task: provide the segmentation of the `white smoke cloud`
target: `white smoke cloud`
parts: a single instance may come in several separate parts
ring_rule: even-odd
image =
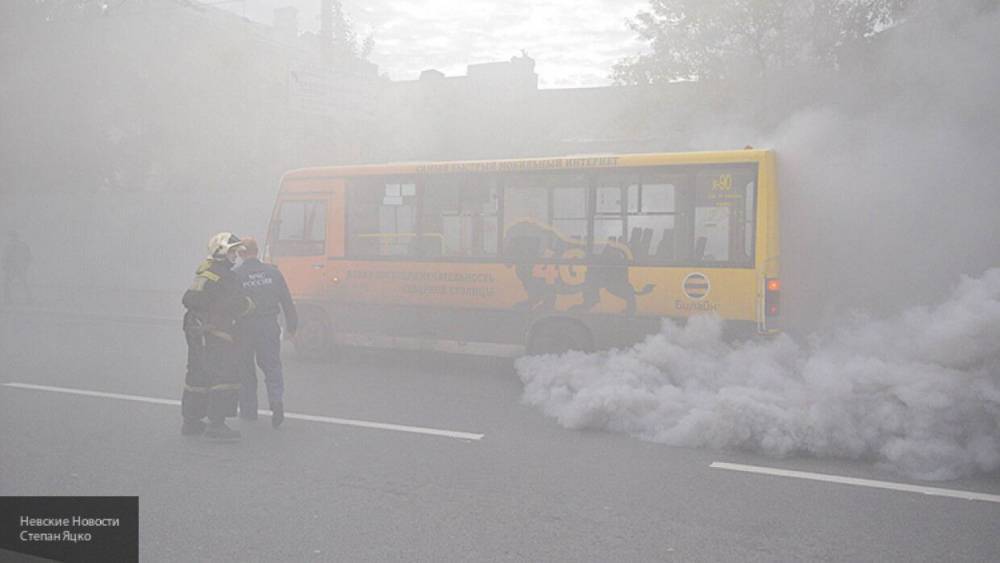
[[[816,104],[788,116],[761,144],[778,150],[781,201],[783,308],[787,328],[802,334],[835,322],[852,308],[886,316],[914,305],[940,301],[958,274],[979,275],[989,268],[1000,266],[1000,190],[995,186],[1000,175],[1000,108],[995,99],[1000,86],[1000,67],[989,53],[1000,52],[1000,7],[975,9],[984,2],[946,3],[922,2],[907,21],[881,38],[853,71],[826,78]],[[784,90],[796,91],[790,83]]]
[[[683,328],[665,320],[662,331],[633,348],[587,355],[575,351],[560,357],[539,356],[520,359],[516,367],[525,385],[524,400],[570,429],[603,429],[669,445],[748,450],[772,456],[806,455],[866,460],[916,479],[944,480],[1000,468],[1000,269],[991,269],[980,278],[963,278],[950,299],[934,308],[916,307],[886,321],[858,318],[803,345],[786,334],[769,341],[728,343],[722,339],[722,321],[712,317],[695,317]]]
[[[814,105],[795,111],[757,145],[777,149],[781,196],[783,321],[789,333],[770,341],[735,344],[721,340],[722,321],[698,317],[683,328],[666,322],[661,333],[632,349],[593,355],[570,354],[561,358],[526,358],[517,365],[525,386],[524,399],[567,427],[605,429],[671,445],[746,450],[774,456],[806,455],[866,460],[916,479],[942,480],[1000,468],[1000,230],[1000,158],[1000,111],[995,101],[1000,77],[993,53],[1000,49],[1000,10],[995,2],[942,3],[920,2],[906,23],[893,30],[852,70],[810,85],[822,93]],[[706,146],[726,146],[720,139],[750,136],[736,121],[705,128]],[[965,278],[948,298],[949,286],[963,273],[979,278]],[[774,90],[796,93],[795,83]],[[937,308],[920,305],[944,301]]]

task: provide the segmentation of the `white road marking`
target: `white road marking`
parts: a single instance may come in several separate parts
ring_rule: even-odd
[[[285,418],[340,425],[411,433],[477,441],[483,438],[484,434],[472,433],[367,421],[320,416],[292,413],[286,413]],[[178,406],[182,403],[178,400],[164,399],[151,397],[59,387],[10,382],[2,384],[7,387],[97,397],[165,405]],[[272,411],[260,409],[259,414],[264,415],[270,415]]]
[[[779,469],[767,467],[736,464],[720,462],[713,462],[709,467],[720,469],[819,481],[908,492],[919,493],[927,495],[949,497],[970,500],[976,500],[1000,503],[1000,495],[973,492],[882,481],[847,477],[825,474]]]
[[[152,326],[178,326],[182,321],[182,317],[146,316],[119,314],[100,313],[96,312],[33,308],[27,309],[19,309],[11,307],[0,307],[0,312],[5,312],[30,314],[34,316],[43,315],[62,318],[68,320],[87,321],[91,320],[112,322],[122,324]]]

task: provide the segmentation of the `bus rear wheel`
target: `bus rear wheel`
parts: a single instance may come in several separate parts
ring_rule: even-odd
[[[573,350],[588,352],[593,352],[593,342],[591,334],[587,328],[577,322],[558,320],[554,321],[542,322],[532,330],[527,349],[528,355],[547,354],[561,354]]]
[[[312,361],[323,361],[333,359],[332,338],[330,324],[325,315],[322,311],[309,309],[300,313],[300,320],[298,329],[292,340],[297,355],[304,359]]]

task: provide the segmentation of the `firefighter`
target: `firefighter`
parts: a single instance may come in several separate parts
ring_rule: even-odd
[[[284,385],[280,352],[280,342],[281,330],[277,321],[278,312],[283,312],[285,319],[286,334],[291,337],[297,330],[298,317],[285,280],[276,266],[263,263],[258,259],[259,249],[255,239],[249,237],[244,239],[239,255],[244,261],[234,269],[244,292],[250,296],[256,305],[254,312],[243,319],[240,323],[241,334],[247,349],[245,376],[240,393],[240,418],[252,420],[257,418],[257,379],[256,366],[260,367],[264,374],[269,405],[272,412],[271,423],[275,429],[284,421],[284,408],[283,397]]]
[[[221,232],[212,237],[208,244],[208,257],[198,266],[193,286],[185,292],[182,301],[187,310],[183,325],[188,347],[188,364],[182,401],[183,435],[204,434],[212,439],[235,440],[241,437],[240,432],[227,426],[224,418],[236,415],[243,355],[234,329],[238,319],[252,312],[254,307],[253,301],[243,293],[232,270],[241,244],[241,240],[230,232]],[[210,420],[207,426],[204,421],[206,417]]]

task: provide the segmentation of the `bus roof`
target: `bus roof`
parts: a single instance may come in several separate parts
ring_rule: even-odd
[[[740,150],[663,153],[572,155],[564,156],[510,159],[427,162],[410,162],[312,167],[292,170],[283,175],[282,182],[342,177],[377,175],[413,175],[459,173],[481,173],[535,171],[598,169],[609,168],[653,166],[676,164],[700,164],[762,161],[772,154],[772,150],[747,148]]]

